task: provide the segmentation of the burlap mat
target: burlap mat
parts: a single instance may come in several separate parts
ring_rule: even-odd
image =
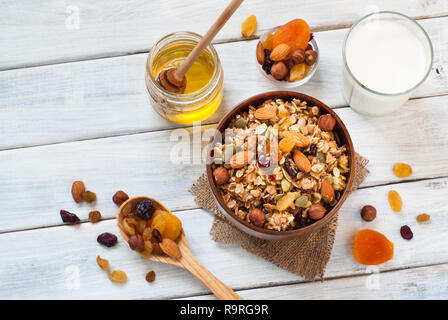
[[[193,185],[189,191],[194,194],[196,203],[202,208],[215,214],[214,221],[210,231],[213,240],[216,241],[239,246],[251,253],[256,255],[288,271],[301,276],[308,280],[312,281],[318,276],[323,279],[325,269],[330,257],[334,242],[336,229],[338,222],[338,213],[328,223],[318,230],[302,237],[291,240],[275,241],[264,240],[249,235],[236,228],[229,222],[223,216],[216,205],[208,183],[205,172]],[[356,190],[370,172],[365,168],[369,160],[356,153],[355,166],[355,175],[353,184],[350,192]]]

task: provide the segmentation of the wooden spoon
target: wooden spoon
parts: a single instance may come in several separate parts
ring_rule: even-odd
[[[192,65],[197,59],[205,48],[209,45],[218,32],[241,4],[244,0],[233,0],[225,9],[218,18],[205,35],[182,63],[178,69],[173,68],[169,69],[163,69],[157,77],[160,84],[167,90],[176,93],[183,93],[186,87],[186,80],[185,75]]]
[[[202,265],[199,262],[194,256],[190,249],[183,230],[176,241],[183,256],[179,259],[172,258],[166,255],[151,254],[150,260],[173,265],[183,268],[188,271],[201,281],[220,299],[225,300],[242,300],[242,298],[231,289],[218,279]],[[117,225],[121,236],[128,244],[129,236],[124,232],[123,223],[124,216],[123,209],[128,205],[135,207],[136,204],[145,199],[149,199],[153,201],[154,208],[170,212],[166,207],[159,202],[151,198],[143,196],[131,198],[124,202],[119,208],[117,212]]]

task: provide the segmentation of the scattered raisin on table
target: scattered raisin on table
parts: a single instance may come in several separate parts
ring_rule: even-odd
[[[99,267],[106,271],[109,271],[109,261],[107,259],[103,259],[99,256],[98,255],[96,259],[98,266],[99,264]]]
[[[139,217],[144,220],[150,220],[155,210],[152,200],[148,199],[144,199],[136,205],[135,210],[135,214]]]
[[[91,211],[89,214],[89,221],[92,223],[96,223],[100,221],[101,219],[101,213],[99,211],[95,210],[96,211]]]
[[[127,276],[125,272],[121,270],[115,270],[109,275],[109,279],[112,281],[120,283],[125,283],[127,280]]]
[[[412,173],[412,167],[409,165],[405,163],[395,163],[394,168],[393,166],[393,171],[396,176],[400,178],[404,178],[409,177]]]
[[[430,215],[425,213],[421,214],[419,214],[416,218],[417,221],[420,222],[425,222],[430,220]]]
[[[154,271],[149,271],[146,275],[145,279],[146,279],[147,282],[153,282],[155,279],[156,275]]]
[[[106,232],[101,234],[97,237],[98,244],[99,243],[107,247],[111,247],[117,244],[117,237],[113,234]]]
[[[76,214],[71,213],[65,210],[60,210],[60,214],[62,219],[64,223],[75,224],[76,224],[80,223],[80,219],[78,218]]]
[[[410,228],[409,226],[405,225],[400,228],[400,233],[403,238],[407,240],[411,240],[413,237],[413,233]]]
[[[392,191],[389,191],[388,196],[389,203],[391,207],[394,212],[400,212],[402,208],[402,199],[398,192],[394,190],[390,190]]]
[[[96,199],[96,194],[94,192],[90,191],[87,191],[83,192],[82,196],[83,200],[89,203],[94,202]]]

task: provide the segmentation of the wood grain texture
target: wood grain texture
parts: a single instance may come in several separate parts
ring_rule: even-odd
[[[135,0],[123,2],[119,0],[99,1],[79,0],[75,2],[52,0],[37,4],[32,0],[2,0],[0,16],[0,69],[16,68],[20,67],[113,56],[146,51],[160,38],[168,33],[176,31],[192,31],[202,34],[212,25],[213,19],[225,8],[225,2],[204,6],[203,1],[161,0]],[[399,0],[391,1],[379,0],[366,2],[354,0],[332,1],[319,0],[299,3],[290,0],[274,1],[253,0],[243,4],[219,34],[215,41],[241,40],[241,22],[252,13],[258,17],[259,31],[268,29],[298,17],[303,18],[309,22],[312,28],[323,29],[349,24],[372,10],[396,10],[415,17],[440,16],[448,13],[448,4],[443,0]]]
[[[322,283],[305,283],[245,290],[239,292],[245,299],[254,300],[266,299],[293,300],[331,300],[335,299],[344,300],[360,300],[364,299],[373,300],[427,300],[432,299],[437,300],[448,299],[448,264],[439,265],[384,273],[371,273],[364,276],[359,276],[347,278],[328,280]],[[188,297],[192,300],[201,299],[216,299],[212,295]]]
[[[120,239],[116,247],[108,248],[99,245],[96,241],[97,235],[105,231],[118,234],[115,219],[94,224],[86,223],[76,226],[64,226],[0,234],[0,255],[2,259],[0,266],[0,298],[38,299],[107,298],[111,299],[176,298],[210,293],[202,284],[187,272],[176,267],[143,260]],[[349,198],[342,208],[333,252],[325,274],[329,278],[367,275],[372,269],[355,262],[351,253],[353,237],[358,229],[369,228],[383,232],[394,244],[394,258],[377,269],[381,272],[444,263],[448,263],[448,246],[444,246],[448,224],[446,217],[448,189],[448,178],[414,182],[358,190]],[[276,267],[268,262],[247,253],[240,248],[213,242],[208,232],[212,222],[212,215],[199,209],[176,213],[182,221],[191,250],[200,262],[215,275],[234,290],[304,282],[301,278]],[[128,282],[123,285],[111,283],[104,271],[97,266],[95,259],[97,255],[109,259],[112,270],[121,269],[128,274]],[[387,202],[387,193],[392,187],[402,195],[404,202],[403,213],[393,213]],[[374,205],[379,212],[374,222],[363,222],[359,216],[359,210],[366,202]],[[322,284],[313,283],[306,286],[307,293],[303,293],[303,297],[314,297],[322,294]],[[414,237],[410,242],[401,238],[399,229],[402,224],[408,224],[414,232]],[[328,298],[336,298],[340,282],[327,281],[323,284],[328,290]],[[414,217],[423,210],[431,215],[431,223],[418,224]],[[428,275],[415,282],[415,286],[432,288],[434,278]],[[155,270],[157,275],[154,283],[148,284],[144,279],[148,270]],[[346,281],[347,289],[356,292],[360,285],[354,280],[342,279]],[[390,286],[406,283],[406,279],[397,276]],[[441,291],[435,290],[425,294],[431,297]],[[254,298],[253,294],[242,294],[243,298]],[[74,280],[79,273],[79,289]],[[266,291],[266,297],[275,298],[273,294]],[[296,299],[303,298],[293,289]],[[389,289],[387,282],[382,284]],[[389,293],[397,292],[390,288]]]
[[[0,216],[0,232],[60,224],[59,210],[64,209],[75,212],[85,219],[89,211],[95,207],[101,211],[104,217],[114,217],[117,207],[110,201],[117,190],[123,190],[131,196],[146,195],[159,200],[173,211],[196,208],[192,195],[187,191],[192,184],[205,170],[197,155],[193,157],[192,148],[189,157],[184,152],[185,162],[171,162],[170,155],[175,153],[179,144],[179,131],[167,130],[140,134],[4,151],[0,152],[0,205],[9,210]],[[348,108],[336,109],[337,113],[345,123],[351,135],[356,151],[370,160],[369,168],[372,172],[365,181],[363,187],[402,181],[393,175],[392,170],[394,162],[407,162],[413,167],[414,173],[407,180],[448,176],[448,168],[446,164],[448,145],[448,126],[440,125],[448,122],[446,107],[448,96],[423,99],[412,100],[400,111],[384,118],[369,118],[359,115]],[[83,180],[87,189],[96,192],[98,197],[96,206],[84,203],[76,204],[71,197],[71,186],[74,180]],[[10,207],[11,199],[22,205]],[[204,148],[207,142],[202,142]]]
[[[128,56],[0,72],[0,137],[0,149],[14,148],[44,144],[167,129],[177,126],[162,118],[151,108],[144,82],[144,70],[146,54]],[[225,113],[242,100],[259,93],[279,89],[260,75],[256,67],[255,52],[256,40],[216,45],[224,70],[224,101],[216,113],[204,123],[217,123]],[[322,32],[316,34],[321,56],[320,65],[316,73],[309,83],[294,90],[308,94],[317,98],[331,106],[345,106],[340,90],[342,70],[341,49],[343,38],[347,29]],[[448,94],[448,59],[446,53],[448,49],[448,17],[421,21],[433,40],[435,51],[435,61],[429,79],[414,93],[414,97],[424,97]]]

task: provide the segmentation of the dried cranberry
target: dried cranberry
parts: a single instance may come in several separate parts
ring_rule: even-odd
[[[313,40],[314,38],[314,33],[312,32],[311,31],[309,41]]]
[[[269,175],[268,177],[269,181],[275,181],[276,180],[276,176],[274,175]]]
[[[97,237],[98,244],[99,243],[105,246],[110,247],[114,246],[117,242],[117,236],[116,236],[113,234],[106,232],[101,234]]]
[[[162,236],[158,230],[156,229],[155,228],[152,232],[152,235],[157,242],[160,243],[162,242]]]
[[[312,156],[315,156],[317,153],[317,146],[316,144],[312,144],[310,147],[308,154]]]
[[[71,213],[65,210],[60,210],[60,214],[62,219],[64,223],[74,224],[78,224],[80,221],[76,214]]]
[[[257,162],[260,168],[266,168],[270,167],[271,161],[271,157],[268,155],[264,153],[261,153],[258,155]]]
[[[403,238],[407,240],[411,240],[413,237],[413,233],[410,228],[409,226],[405,225],[400,228],[400,233]]]
[[[294,162],[289,156],[288,158],[286,158],[284,163],[283,166],[284,168],[291,177],[291,178],[295,178],[297,175],[298,171]]]
[[[152,200],[148,199],[144,199],[136,205],[135,210],[135,214],[139,217],[144,220],[148,220],[152,218],[153,213],[155,210]]]
[[[264,71],[268,74],[270,74],[271,68],[274,63],[275,62],[270,59],[270,51],[266,49],[264,50],[265,56],[264,63],[262,67]]]

